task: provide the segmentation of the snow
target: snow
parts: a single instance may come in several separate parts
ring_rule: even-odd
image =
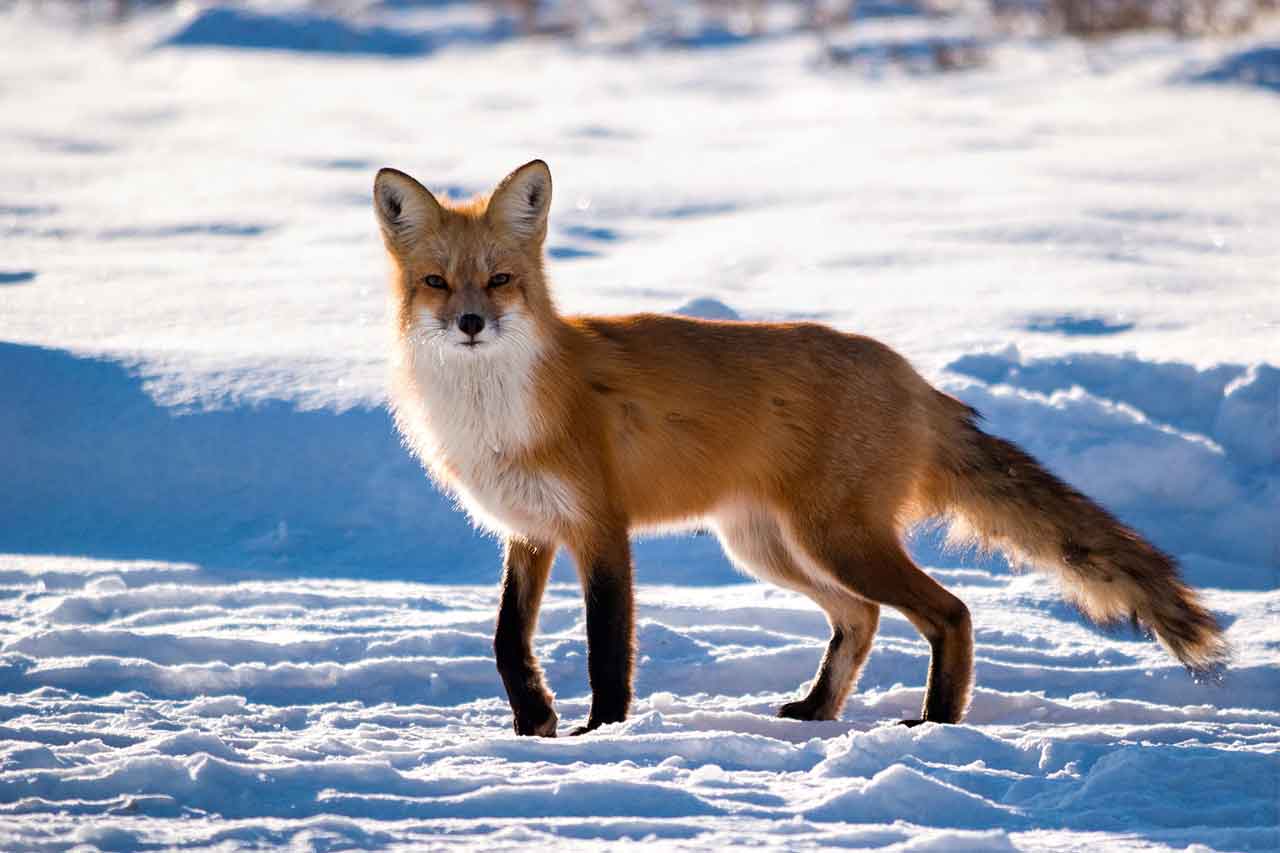
[[[648,838],[706,849],[729,844],[867,846],[934,843],[967,849],[1045,849],[1041,841],[1180,849],[1192,840],[1220,849],[1270,849],[1275,845],[1280,709],[1273,633],[1280,593],[1211,591],[1210,604],[1230,617],[1238,664],[1221,686],[1195,685],[1143,637],[1105,638],[1050,606],[1051,596],[984,572],[956,573],[949,584],[979,612],[978,690],[968,724],[907,729],[883,723],[919,705],[928,650],[901,617],[887,614],[878,647],[842,721],[809,724],[775,718],[770,711],[811,674],[823,643],[819,615],[794,595],[755,587],[641,587],[638,698],[631,718],[588,739],[515,739],[488,650],[495,594],[490,588],[383,581],[273,579],[234,582],[177,565],[171,578],[124,563],[13,556],[2,613],[9,627],[0,665],[0,805],[8,816],[6,848],[126,843],[211,847],[226,840],[314,845],[317,832],[336,847],[378,848],[443,839],[479,846]],[[584,630],[576,588],[558,583],[549,594],[538,645],[564,717],[586,714]],[[48,563],[63,578],[74,570],[88,582],[50,592],[42,577]],[[771,614],[764,627],[752,630],[757,609]]]
[[[1280,850],[1280,308],[1275,30],[1205,42],[1142,34],[1093,44],[984,38],[967,20],[869,17],[830,53],[786,27],[749,39],[676,10],[667,29],[597,32],[575,40],[524,39],[473,4],[385,4],[346,14],[267,3],[159,10],[115,27],[90,27],[17,4],[0,17],[0,666],[0,850],[535,848],[1003,850]],[[491,655],[498,549],[436,492],[397,440],[385,409],[384,266],[369,201],[373,171],[392,164],[453,195],[479,191],[535,155],[550,162],[556,185],[548,254],[560,306],[576,312],[659,310],[712,318],[814,319],[883,339],[1063,476],[1177,556],[1227,630],[1236,657],[1220,682],[1196,683],[1147,638],[1090,628],[1040,575],[1012,575],[1000,559],[947,552],[928,530],[912,541],[917,558],[971,607],[976,629],[977,693],[963,726],[895,727],[921,700],[929,649],[905,620],[888,611],[860,684],[839,721],[803,723],[772,715],[812,677],[827,637],[823,616],[802,597],[742,581],[706,535],[646,540],[637,545],[639,664],[631,719],[580,739],[516,739]],[[557,566],[536,642],[566,730],[587,714],[585,630],[573,569]],[[988,57],[981,69],[946,75],[893,64],[894,46],[938,37],[973,41]]]

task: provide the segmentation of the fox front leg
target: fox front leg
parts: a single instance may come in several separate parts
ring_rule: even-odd
[[[574,549],[584,590],[588,651],[588,674],[593,697],[587,723],[574,730],[573,735],[583,734],[606,724],[624,721],[632,696],[632,674],[634,659],[634,594],[629,544],[624,530]]]
[[[494,640],[495,659],[514,714],[514,727],[517,735],[555,737],[558,718],[552,706],[554,697],[545,684],[541,670],[532,650],[532,636],[536,627],[539,608],[554,557],[555,548],[509,539],[505,546],[501,599]]]

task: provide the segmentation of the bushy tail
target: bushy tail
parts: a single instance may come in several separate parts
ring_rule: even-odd
[[[1211,671],[1225,663],[1230,653],[1220,625],[1181,578],[1176,562],[1098,505],[1053,475],[1016,445],[983,432],[976,424],[977,413],[955,400],[942,394],[946,413],[935,465],[927,491],[932,511],[952,519],[952,539],[972,541],[1003,552],[1014,562],[1056,572],[1067,596],[1093,621],[1106,624],[1128,619],[1146,626],[1169,652],[1194,672]]]

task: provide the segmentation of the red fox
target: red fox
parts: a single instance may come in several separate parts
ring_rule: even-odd
[[[1065,594],[1096,622],[1136,619],[1185,666],[1198,671],[1218,667],[1229,653],[1220,628],[1167,556],[1013,444],[983,432],[974,409],[930,386],[901,356],[877,341],[815,324],[713,321],[647,314],[611,317],[560,315],[549,292],[542,258],[553,184],[547,164],[537,159],[510,173],[489,196],[462,202],[437,199],[414,178],[383,168],[374,183],[374,208],[393,267],[393,411],[407,446],[477,522],[501,536],[505,550],[494,649],[519,735],[555,736],[559,717],[531,646],[539,607],[557,548],[573,554],[584,590],[591,706],[581,733],[624,720],[632,697],[634,599],[629,534],[643,529],[711,528],[739,569],[810,597],[832,625],[829,643],[808,694],[779,708],[784,718],[836,719],[868,655],[882,604],[901,611],[931,645],[931,659],[921,717],[902,723],[957,723],[967,711],[973,677],[973,641],[969,609],[910,560],[900,539],[907,528],[929,517],[950,520],[953,532],[1058,576]]]

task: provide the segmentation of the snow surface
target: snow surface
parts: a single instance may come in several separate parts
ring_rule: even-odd
[[[395,849],[452,845],[480,850],[599,847],[951,850],[1280,850],[1280,425],[1280,128],[1275,31],[1196,43],[1146,35],[1097,44],[983,40],[988,66],[958,75],[919,74],[883,61],[829,64],[812,38],[785,30],[755,40],[680,19],[664,30],[597,33],[574,41],[523,39],[472,4],[391,3],[342,16],[273,5],[180,7],[114,27],[85,27],[21,4],[0,12],[0,643],[0,849]],[[477,192],[534,155],[549,160],[557,183],[549,248],[559,302],[569,311],[665,310],[712,317],[815,319],[882,338],[1067,478],[1178,556],[1228,630],[1236,660],[1221,683],[1195,683],[1146,638],[1089,628],[1040,576],[1012,576],[1000,561],[942,552],[927,532],[913,542],[917,556],[974,611],[978,690],[964,726],[886,726],[920,706],[928,649],[903,618],[887,613],[864,676],[841,721],[803,724],[771,715],[814,674],[827,626],[806,599],[741,580],[704,535],[638,545],[640,659],[632,719],[579,740],[516,740],[490,652],[498,553],[431,486],[397,442],[384,409],[383,263],[368,200],[373,170],[392,164],[449,193]],[[587,713],[583,616],[571,568],[558,566],[537,643],[567,726]],[[957,22],[884,17],[861,22],[837,56],[882,56],[917,33],[954,32]]]

